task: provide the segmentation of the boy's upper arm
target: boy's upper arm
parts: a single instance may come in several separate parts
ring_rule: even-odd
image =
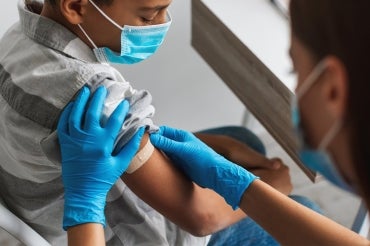
[[[186,211],[189,210],[189,203],[193,197],[194,187],[193,183],[189,180],[171,164],[169,159],[164,156],[159,150],[155,149],[149,159],[141,167],[131,174],[125,173],[122,177],[122,179],[133,192],[144,201],[166,217],[186,229],[187,225],[181,225],[181,222],[187,220]],[[149,139],[147,133],[143,138],[141,145],[143,147]]]

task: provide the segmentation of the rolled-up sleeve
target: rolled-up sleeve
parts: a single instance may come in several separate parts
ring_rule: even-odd
[[[108,89],[108,94],[104,106],[102,124],[105,124],[110,115],[111,115],[119,103],[125,100],[129,100],[130,108],[116,142],[116,148],[121,149],[125,143],[126,144],[137,131],[140,127],[145,127],[148,132],[154,132],[158,130],[158,126],[154,124],[152,119],[156,110],[152,104],[152,96],[147,90],[139,90],[133,89],[130,83],[125,81],[124,82],[111,80],[111,79],[100,76],[95,76],[88,84],[93,92],[101,85],[103,85]]]

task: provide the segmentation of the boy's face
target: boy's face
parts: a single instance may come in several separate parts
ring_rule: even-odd
[[[111,4],[102,4],[98,5],[101,10],[119,25],[123,27],[125,25],[139,26],[161,24],[166,22],[167,10],[172,1],[173,0],[113,0]],[[121,46],[121,30],[119,29],[110,22],[88,1],[85,10],[83,22],[80,24],[98,47],[108,47],[116,52],[120,52]],[[82,37],[84,36],[80,35],[78,36]]]

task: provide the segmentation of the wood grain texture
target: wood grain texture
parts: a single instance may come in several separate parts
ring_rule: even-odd
[[[292,93],[253,53],[250,49],[235,36],[207,7],[202,1],[196,0],[192,0],[192,45],[203,58],[220,77],[248,109],[261,123],[312,181],[316,181],[316,173],[308,169],[300,162],[297,152],[297,144],[292,130],[290,116],[290,100]]]

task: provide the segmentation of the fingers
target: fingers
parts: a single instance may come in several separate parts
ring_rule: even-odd
[[[157,148],[167,153],[171,153],[176,152],[177,142],[169,138],[166,137],[168,136],[163,136],[157,133],[155,134],[151,134],[150,136],[150,140],[153,145]]]
[[[270,161],[272,169],[275,169],[276,170],[280,168],[283,164],[282,160],[279,158],[274,158],[270,159]]]
[[[88,108],[86,112],[85,127],[83,128],[87,131],[96,127],[96,126],[100,126],[100,123],[101,115],[105,100],[107,94],[107,90],[105,87],[101,86],[96,89],[96,90],[93,95],[90,103]]]
[[[282,164],[281,165],[279,169],[273,170],[264,168],[260,169],[254,169],[252,173],[261,178],[261,180],[278,190],[284,194],[287,195],[291,192],[293,187],[291,181],[290,175],[289,173],[289,169],[286,165]]]
[[[127,114],[129,110],[129,104],[127,100],[124,100],[119,104],[111,115],[106,125],[107,130],[111,132],[113,136],[117,136],[119,131],[121,129]]]
[[[59,119],[57,127],[58,135],[63,134],[69,135],[68,127],[69,123],[70,116],[73,106],[74,103],[72,102],[68,104],[63,111]]]
[[[169,139],[180,142],[183,142],[188,139],[189,136],[192,136],[192,134],[183,130],[181,130],[173,128],[166,126],[161,126],[160,129],[160,134]]]
[[[163,150],[167,154],[171,154],[181,152],[182,144],[190,140],[196,139],[196,138],[193,134],[183,130],[180,130],[166,126],[162,126],[161,125],[159,133],[151,134],[150,138],[153,145],[159,149]]]
[[[82,121],[86,104],[87,104],[90,95],[90,91],[87,87],[83,87],[80,91],[80,92],[75,101],[71,112],[70,114],[69,125],[69,130],[71,135],[74,135],[80,131],[82,124],[81,120]]]
[[[247,162],[249,163],[248,168],[252,168],[250,169],[257,168],[264,168],[274,170],[276,170],[280,168],[282,164],[282,162],[279,158],[269,159],[261,155],[261,158],[259,158],[255,156],[253,157],[254,156],[247,157],[251,159],[254,158],[253,161]]]
[[[145,132],[145,128],[141,127],[137,132],[131,139],[119,152],[116,156],[119,160],[119,164],[122,169],[122,173],[126,171],[127,168],[131,162],[133,158],[138,151],[140,146],[141,141]]]

